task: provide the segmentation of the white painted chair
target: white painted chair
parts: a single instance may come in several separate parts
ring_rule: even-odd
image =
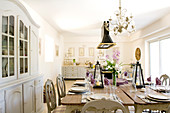
[[[50,112],[55,113],[65,113],[66,107],[64,106],[58,106],[57,108],[56,100],[56,96],[55,89],[54,85],[52,81],[48,79],[45,84],[45,89],[46,99],[48,111],[48,113],[52,113]]]
[[[119,110],[123,111],[120,113],[128,113],[127,109],[120,103],[116,101],[112,100],[100,99],[102,100],[97,100],[91,101],[85,104],[82,109],[81,113],[112,113],[118,110]]]
[[[58,105],[61,105],[61,99],[66,96],[66,88],[64,78],[60,75],[58,75],[56,79],[57,90],[58,96]]]
[[[169,86],[170,84],[170,77],[168,75],[164,74],[163,76],[162,74],[160,78],[161,82],[162,85],[168,85],[167,83],[169,82]]]

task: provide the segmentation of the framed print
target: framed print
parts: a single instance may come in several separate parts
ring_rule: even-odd
[[[56,56],[59,56],[59,46],[57,44],[55,47],[56,52]]]
[[[104,56],[104,51],[103,50],[99,50],[98,54],[102,57]]]
[[[84,56],[84,48],[80,47],[82,48],[79,48],[79,56]]]
[[[73,57],[74,55],[74,47],[73,49],[72,47],[68,49],[68,56]]]
[[[89,56],[94,56],[94,48],[90,47],[89,50]]]

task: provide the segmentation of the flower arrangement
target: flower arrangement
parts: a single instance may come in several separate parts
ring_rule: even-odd
[[[122,67],[122,63],[119,63],[120,52],[118,50],[114,50],[113,52],[112,59],[111,61],[109,55],[106,55],[106,60],[104,66],[105,69],[109,71],[112,71],[117,77],[120,72],[121,74]]]

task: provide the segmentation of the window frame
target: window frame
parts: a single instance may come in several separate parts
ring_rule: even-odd
[[[157,37],[147,40],[146,41],[145,46],[146,44],[146,50],[147,50],[145,54],[146,60],[146,69],[145,67],[146,71],[145,74],[149,74],[149,77],[151,75],[152,77],[151,72],[151,64],[150,57],[151,59],[150,50],[150,43],[157,42],[158,40],[159,46],[159,78],[161,75],[161,57],[160,52],[161,54],[160,49],[161,51],[160,47],[161,49],[160,43],[161,41],[166,39],[170,39],[170,34],[165,34],[165,35]],[[147,52],[149,54],[147,57]]]

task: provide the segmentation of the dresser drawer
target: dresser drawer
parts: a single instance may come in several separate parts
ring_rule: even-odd
[[[43,78],[41,77],[34,80],[34,85],[42,84],[43,82]]]
[[[3,101],[4,101],[4,91],[2,89],[0,92],[0,102]]]

